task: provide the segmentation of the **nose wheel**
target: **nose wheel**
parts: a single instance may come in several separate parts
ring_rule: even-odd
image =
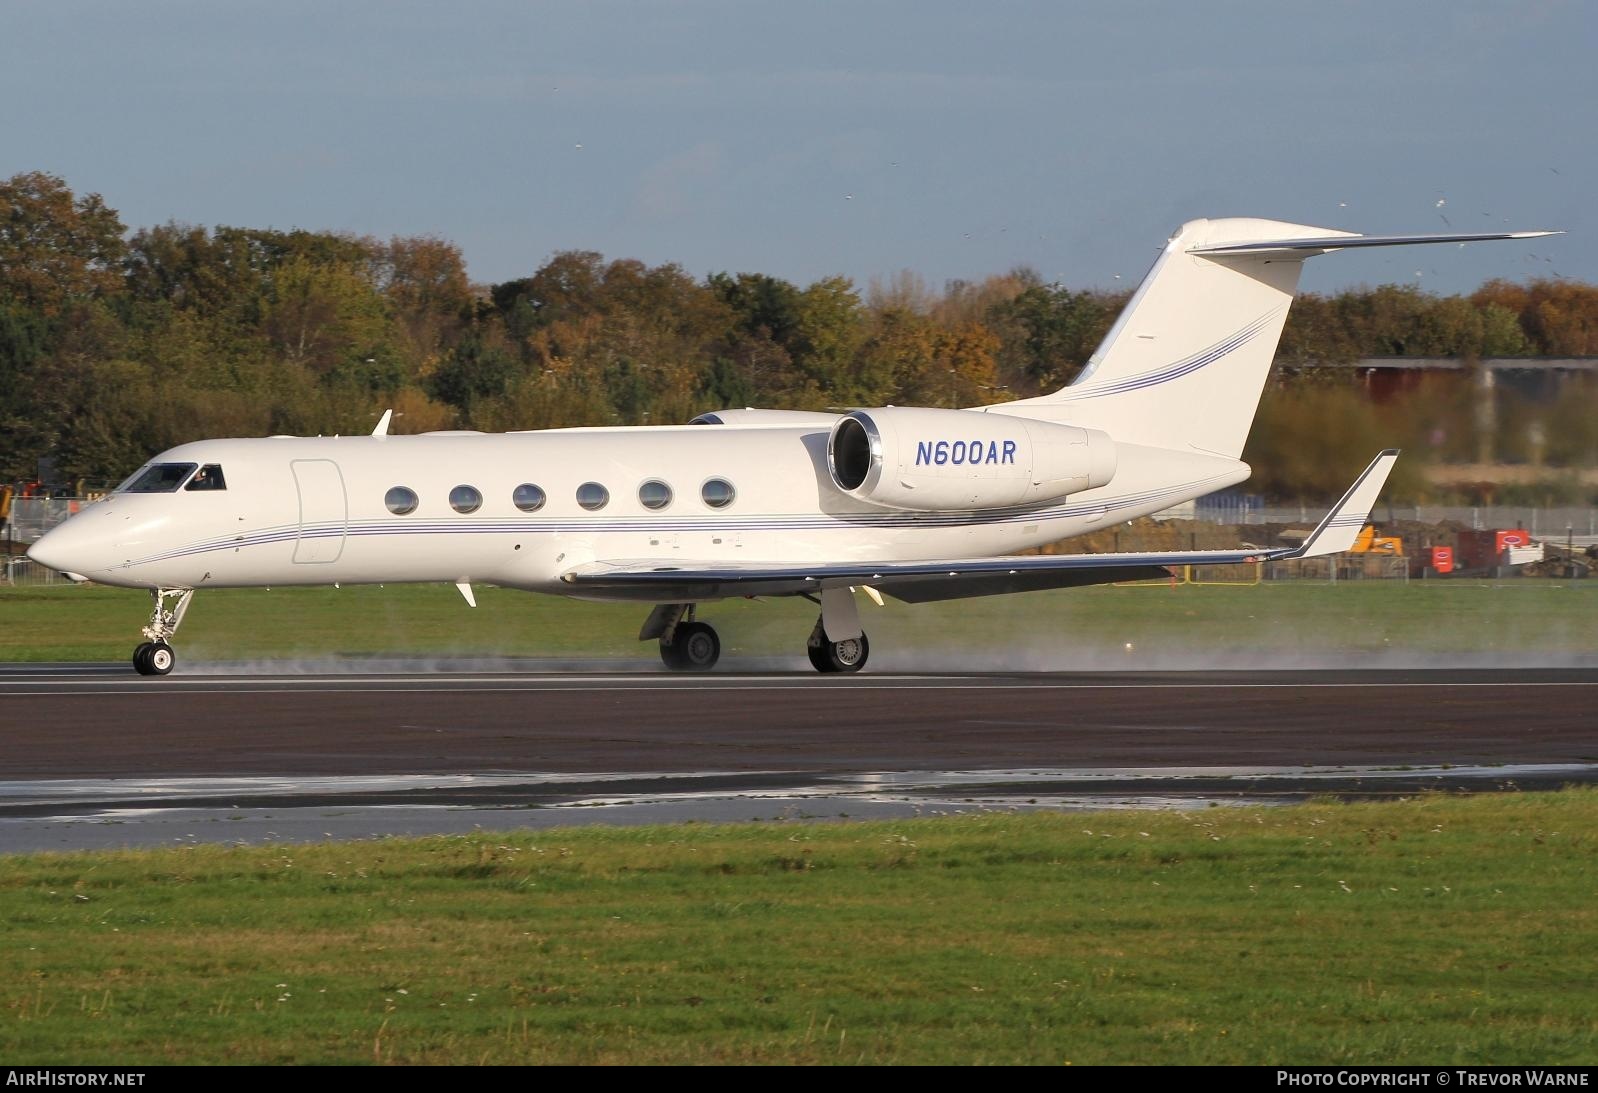
[[[194,589],[151,589],[153,605],[150,622],[142,631],[147,640],[136,647],[131,662],[137,673],[146,676],[170,674],[175,665],[175,654],[169,640],[176,632],[182,621],[194,593]],[[175,600],[169,607],[168,600]]]
[[[142,675],[165,675],[170,673],[175,665],[175,654],[171,646],[164,642],[146,642],[139,645],[134,652],[132,661],[136,671]]]

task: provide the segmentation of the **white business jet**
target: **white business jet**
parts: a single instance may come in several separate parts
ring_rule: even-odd
[[[1375,237],[1257,218],[1190,221],[1173,236],[1078,380],[1051,395],[968,409],[882,407],[837,414],[748,409],[711,413],[683,426],[564,429],[487,435],[467,432],[387,435],[388,414],[371,436],[207,440],[164,451],[113,491],[37,541],[29,556],[76,579],[151,589],[154,609],[132,663],[141,674],[166,674],[176,663],[170,642],[198,588],[454,581],[470,605],[474,581],[581,598],[654,604],[640,633],[674,670],[708,671],[721,653],[716,630],[696,616],[699,604],[736,596],[805,596],[820,606],[806,651],[820,672],[858,672],[869,656],[855,592],[913,603],[1164,576],[1169,566],[1313,557],[1350,548],[1397,456],[1383,451],[1298,548],[1019,557],[1006,555],[1164,509],[1247,479],[1251,469],[1239,460],[1306,257],[1347,248],[1540,237],[1548,232]]]

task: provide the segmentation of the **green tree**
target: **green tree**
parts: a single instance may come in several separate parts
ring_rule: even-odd
[[[306,367],[315,374],[347,379],[373,390],[396,390],[403,379],[398,370],[385,302],[358,270],[346,264],[323,263],[307,257],[292,257],[272,271],[269,296],[265,302],[262,329],[286,361]]]
[[[60,178],[40,171],[14,175],[0,183],[0,293],[48,317],[59,314],[72,303],[116,292],[122,287],[121,262],[124,253],[123,228],[117,214],[96,193],[77,198]]]
[[[864,328],[861,302],[849,278],[835,276],[816,281],[802,291],[797,300],[798,315],[791,353],[796,368],[825,404],[850,404],[859,402],[872,389],[871,381],[856,372],[856,353],[863,340]]]
[[[789,352],[796,343],[801,319],[801,292],[791,282],[761,274],[740,273],[735,276],[718,272],[707,279],[708,288],[731,310],[737,330],[745,334],[764,337]]]
[[[42,315],[18,304],[8,305],[0,299],[0,436],[7,438],[0,446],[0,480],[32,479],[39,456],[50,450],[56,438],[59,422],[55,416],[43,413],[48,404],[37,372],[48,346],[49,325]]]
[[[785,280],[755,273],[716,273],[707,278],[707,287],[729,311],[731,324],[715,354],[724,371],[740,374],[745,394],[738,398],[710,399],[717,406],[737,406],[755,403],[787,409],[815,399],[794,363],[794,353],[799,344],[800,289]]]
[[[497,328],[480,325],[469,332],[443,359],[429,376],[427,389],[432,396],[449,405],[468,412],[484,400],[505,396],[514,380],[527,371],[505,343]]]
[[[1091,291],[1074,293],[1060,285],[1035,284],[990,308],[986,324],[999,335],[1000,344],[997,355],[997,372],[1011,388],[1023,393],[1055,391],[1074,379],[1108,331],[1124,303],[1124,298]]]

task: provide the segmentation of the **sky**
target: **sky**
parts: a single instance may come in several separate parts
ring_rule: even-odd
[[[634,0],[456,0],[450,4],[362,0],[0,0],[0,177],[41,169],[104,198],[131,228],[167,222],[445,237],[463,248],[473,280],[488,283],[526,276],[561,249],[679,264],[691,273],[757,271],[803,283],[841,273],[862,287],[909,269],[934,288],[1026,266],[1073,288],[1133,286],[1178,224],[1202,216],[1258,216],[1370,233],[1562,228],[1558,239],[1332,255],[1309,262],[1302,287],[1316,292],[1390,281],[1461,293],[1492,277],[1562,276],[1598,283],[1598,140],[1598,4],[1549,0],[1139,2]]]

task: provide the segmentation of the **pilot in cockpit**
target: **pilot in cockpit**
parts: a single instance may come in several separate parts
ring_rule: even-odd
[[[202,466],[185,487],[187,491],[225,490],[226,487],[220,465],[211,464]]]

